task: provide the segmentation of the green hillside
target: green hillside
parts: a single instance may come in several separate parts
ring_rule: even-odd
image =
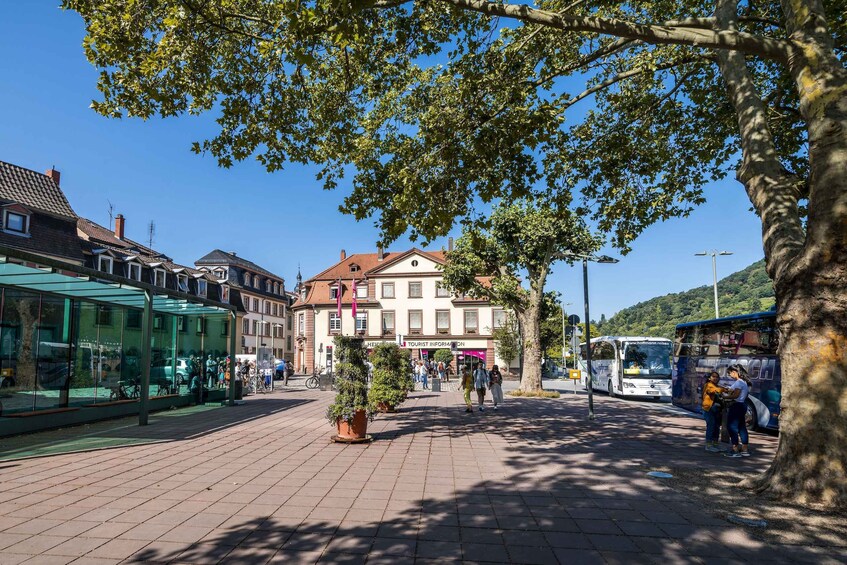
[[[680,293],[670,294],[643,302],[622,310],[607,320],[602,320],[598,325],[599,335],[635,335],[673,338],[675,326],[680,323],[714,318],[714,293],[712,284]],[[775,302],[772,284],[765,271],[764,259],[740,271],[720,280],[718,284],[720,313],[722,317],[749,313],[770,309]]]

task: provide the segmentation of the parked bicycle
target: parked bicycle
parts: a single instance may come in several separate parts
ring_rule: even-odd
[[[140,388],[138,380],[134,379],[127,382],[119,381],[116,386],[112,387],[110,394],[110,401],[139,399],[140,395]]]
[[[307,379],[305,383],[307,389],[315,389],[319,387],[319,378],[317,375],[313,375]]]

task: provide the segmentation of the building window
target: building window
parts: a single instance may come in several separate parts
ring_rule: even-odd
[[[254,276],[254,285],[253,283],[254,288],[259,289],[260,289],[260,280],[258,276]]]
[[[279,294],[279,283],[274,283],[273,292],[275,294]]]
[[[98,306],[97,313],[97,317],[96,324],[103,326],[112,326],[112,308],[109,306]]]
[[[442,334],[450,334],[450,310],[437,310],[436,313],[436,325],[437,333]]]
[[[207,281],[204,279],[197,279],[197,292],[198,296],[203,297],[207,297]]]
[[[257,298],[253,298],[252,300],[253,306],[253,310],[254,312],[258,312],[260,311],[259,306],[259,301]]]
[[[464,325],[466,334],[478,333],[478,310],[464,310]]]
[[[436,282],[436,297],[445,298],[449,298],[450,294],[449,290],[440,282]]]
[[[142,324],[142,311],[133,309],[126,309],[126,327],[129,329],[140,329]]]
[[[336,312],[329,312],[329,332],[339,332],[341,329],[341,320]]]
[[[196,321],[196,334],[201,335],[205,334],[206,326],[206,322],[205,318],[201,317],[198,317]]]
[[[394,283],[382,283],[382,298],[395,298]]]
[[[271,308],[273,317],[274,316],[278,316],[278,307],[276,303],[273,303]]]
[[[228,336],[229,331],[229,323],[227,320],[223,320],[221,324],[221,336],[224,337]]]
[[[153,319],[153,330],[162,330],[164,326],[164,315],[160,314],[154,314]]]
[[[29,216],[9,211],[6,211],[4,224],[5,230],[20,234],[27,234],[29,226]]]
[[[272,281],[268,280],[266,282],[266,292],[271,293],[272,291]]]
[[[305,315],[301,313],[298,318],[298,335],[301,336],[305,335]]]
[[[506,312],[503,310],[493,310],[492,328],[497,329],[505,326],[507,319]]]
[[[367,331],[367,312],[357,312],[355,321],[356,327],[356,332],[363,332]]]
[[[349,269],[351,273],[360,271],[360,267],[356,264],[351,264]]]
[[[249,320],[245,318],[245,319],[242,320],[242,333],[246,335],[250,335],[250,320]]]
[[[98,270],[109,274],[113,274],[113,260],[111,257],[100,255],[98,258]]]
[[[162,269],[154,269],[154,286],[165,287],[166,285],[166,272]]]
[[[422,282],[409,282],[409,298],[422,298]]]
[[[249,273],[245,273],[244,276],[244,286],[247,287],[251,286],[251,277]]]
[[[252,320],[252,334],[257,336],[259,335],[259,331],[258,320]]]
[[[414,335],[418,335],[422,333],[422,310],[409,310],[409,333]]]
[[[334,286],[330,288],[330,299],[332,300],[336,300],[338,296],[339,288],[338,286]]]
[[[177,316],[177,330],[180,332],[188,332],[188,324],[186,316]]]
[[[265,301],[264,308],[264,312],[266,315],[270,315],[271,313],[271,305],[269,301]]]
[[[395,315],[393,311],[382,311],[382,333],[385,335],[393,335],[395,332]]]
[[[187,293],[188,291],[188,276],[183,274],[177,274],[177,280],[178,290]]]
[[[128,270],[129,278],[137,281],[141,281],[141,266],[137,264],[130,263],[128,266]]]
[[[283,336],[283,326],[279,324],[273,324],[273,329],[274,337],[277,338],[282,338]]]
[[[368,296],[368,287],[366,281],[362,281],[361,280],[362,284],[357,283],[356,294],[357,298],[362,299],[366,299]]]
[[[221,301],[224,303],[229,303],[230,297],[230,290],[228,286],[224,285],[222,286],[221,287]]]
[[[227,274],[225,270],[221,269],[215,271],[215,276],[220,280],[226,280],[227,278]]]
[[[293,322],[293,318],[292,316],[288,316],[286,321],[287,325],[287,328],[290,332],[292,329]]]
[[[290,335],[286,337],[286,348],[289,350],[293,349],[292,348],[292,338]]]

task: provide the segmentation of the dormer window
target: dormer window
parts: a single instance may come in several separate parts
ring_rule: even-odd
[[[360,267],[356,264],[352,264],[349,268],[350,272],[352,273],[360,271]]]
[[[207,287],[207,281],[204,279],[197,279],[197,295],[201,297],[206,297],[208,288]]]
[[[108,256],[100,255],[98,258],[98,270],[109,274],[113,274],[113,259]]]
[[[275,294],[279,294],[279,283],[274,283],[274,287],[273,292]]]
[[[181,274],[177,275],[177,279],[178,289],[182,292],[188,292],[188,276]]]
[[[153,278],[155,286],[164,287],[166,286],[166,271],[163,269],[155,269]]]
[[[272,291],[272,283],[269,279],[267,282],[266,280],[266,292],[271,293]]]
[[[227,279],[227,274],[225,270],[223,269],[219,269],[214,272],[216,277],[220,280],[224,280]]]
[[[245,273],[244,276],[244,286],[247,287],[251,286],[251,277],[249,273]]]
[[[335,301],[338,297],[339,288],[338,286],[334,286],[330,288],[330,299]]]
[[[230,297],[229,299],[230,291],[229,286],[223,285],[221,287],[221,301],[224,303],[229,303]]]
[[[141,281],[141,266],[133,263],[129,263],[127,267],[128,267],[128,277],[133,280]]]
[[[30,215],[24,212],[26,209],[18,205],[14,205],[14,209],[8,209],[4,210],[3,219],[3,231],[17,235],[28,235],[30,227]]]
[[[255,276],[254,279],[254,288],[259,289],[260,289],[260,280],[258,276]]]

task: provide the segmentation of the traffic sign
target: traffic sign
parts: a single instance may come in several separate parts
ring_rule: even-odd
[[[569,375],[569,379],[576,380],[582,379],[581,378],[581,371],[578,369],[569,369],[568,371]]]
[[[580,319],[578,315],[573,314],[569,316],[568,317],[568,324],[572,326],[575,326],[580,323]]]

